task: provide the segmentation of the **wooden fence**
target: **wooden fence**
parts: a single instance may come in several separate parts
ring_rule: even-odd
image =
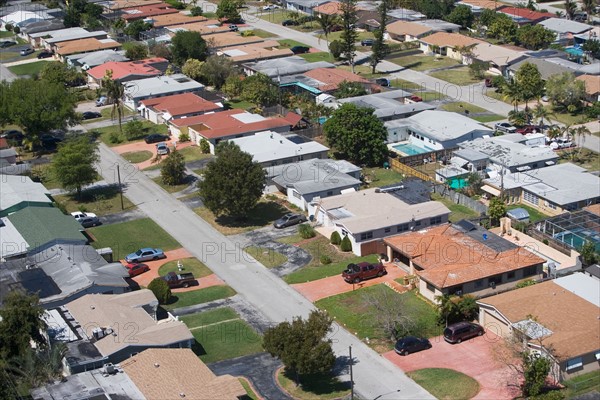
[[[391,158],[390,157],[389,162],[392,169],[405,175],[416,177],[423,180],[427,182],[436,182],[433,178],[428,175],[400,162],[401,161],[397,159]]]

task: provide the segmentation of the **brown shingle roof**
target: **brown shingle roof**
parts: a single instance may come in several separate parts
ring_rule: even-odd
[[[188,31],[193,31],[201,33],[203,35],[230,32],[228,25],[219,26],[220,21],[216,20],[207,20],[207,21],[188,23],[181,25],[171,25],[167,27],[169,29],[173,31],[180,29],[184,29]]]
[[[304,75],[319,81],[323,83],[324,85],[318,87],[321,91],[325,92],[337,89],[340,83],[344,81],[350,82],[369,83],[369,81],[349,71],[340,69],[324,68],[319,68],[306,72]]]
[[[84,39],[81,39],[63,42],[56,45],[56,53],[63,56],[85,52],[107,49],[116,49],[122,46],[119,42],[109,39],[99,40],[95,38],[88,38]]]
[[[235,32],[225,32],[217,35],[213,35],[206,39],[208,43],[212,48],[216,49],[247,44],[264,42],[264,39],[257,36],[248,36],[244,37],[239,34]]]
[[[460,3],[468,4],[482,8],[493,10],[497,9],[498,8],[503,5],[503,4],[493,0],[461,0]]]
[[[466,36],[461,34],[455,33],[438,32],[420,39],[421,42],[431,45],[442,47],[449,47],[454,48],[460,46],[469,46],[474,45],[479,43],[483,43],[483,41]]]
[[[527,287],[486,298],[477,302],[495,308],[512,323],[514,323],[532,318],[553,333],[541,341],[546,348],[552,347],[559,360],[567,359],[600,349],[600,308],[588,301],[569,291],[552,281],[548,281]]]
[[[543,263],[545,260],[521,247],[499,252],[470,237],[449,224],[416,232],[412,232],[384,239],[385,243],[411,258],[414,264],[423,269],[416,272],[420,277],[439,288],[450,287],[474,281],[495,275]]]
[[[397,21],[392,23],[387,26],[387,31],[392,34],[399,35],[409,35],[415,37],[420,36],[432,31],[431,28],[421,24],[405,21]]]
[[[120,17],[128,22],[149,17],[167,14],[174,14],[179,12],[178,10],[172,7],[165,3],[159,3],[155,4],[130,7],[123,8],[122,11],[125,13]]]
[[[244,110],[236,109],[210,114],[205,114],[200,116],[178,119],[171,122],[176,126],[188,126],[205,138],[209,139],[225,137],[240,134],[251,132],[256,132],[279,128],[287,126],[292,126],[290,122],[281,117],[273,118],[266,118],[256,121],[246,123],[233,116],[239,115],[250,116],[250,114]],[[193,120],[194,125],[190,124]]]
[[[595,76],[585,74],[587,75],[581,75],[575,79],[580,80],[584,82],[586,91],[587,94],[592,96],[600,93],[600,76]]]
[[[583,208],[586,210],[596,215],[600,216],[600,203],[593,205]]]
[[[149,400],[178,399],[182,398],[194,400],[212,400],[216,399],[235,400],[247,394],[238,379],[228,375],[217,376],[189,349],[148,349],[136,355],[121,363],[121,366],[143,395]]]
[[[189,114],[196,113],[214,111],[221,109],[222,107],[195,94],[191,93],[183,93],[185,94],[180,94],[143,100],[141,102],[144,106],[158,110],[158,111],[167,112],[173,117]]]
[[[203,22],[208,20],[208,18],[201,16],[193,16],[180,13],[175,13],[177,14],[159,15],[155,16],[151,18],[153,21],[153,25],[155,28],[176,25],[183,25],[192,23]]]

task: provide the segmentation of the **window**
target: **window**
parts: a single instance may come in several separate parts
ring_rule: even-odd
[[[524,192],[524,197],[523,197],[526,202],[533,204],[537,206],[539,201],[539,198],[535,195],[529,192],[525,191]]]
[[[476,287],[474,288],[479,288],[483,287],[483,279],[482,279],[475,281],[474,285]]]
[[[396,227],[398,233],[399,232],[404,232],[409,230],[409,225],[407,224],[401,224]]]
[[[386,233],[390,233],[391,232],[391,228],[387,227],[389,228],[385,228],[384,231]]]
[[[440,224],[442,221],[441,216],[437,216],[439,217],[430,218],[430,225]]]
[[[427,289],[432,292],[435,292],[435,287],[431,284],[427,282],[426,285]]]
[[[578,368],[583,366],[583,364],[582,357],[578,357],[567,361],[566,366],[566,371],[567,371]]]
[[[373,232],[371,231],[369,232],[367,232],[361,233],[361,240],[365,240],[372,239],[373,237]]]
[[[301,195],[299,194],[300,193],[294,190],[292,193],[294,195],[292,196],[298,199],[301,199]]]
[[[328,191],[327,194],[327,196],[333,196],[333,191]]]
[[[548,203],[548,207],[551,209],[556,210],[557,208],[556,204],[549,202]]]
[[[422,222],[421,220],[417,220],[416,222],[415,220],[415,226],[417,227],[421,226]]]
[[[515,277],[515,272],[513,271],[509,272],[507,274],[507,279],[514,279]]]
[[[523,275],[524,277],[534,275],[537,273],[537,267],[535,266],[531,266],[526,268],[523,270]]]

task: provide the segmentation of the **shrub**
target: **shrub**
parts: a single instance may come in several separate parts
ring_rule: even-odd
[[[5,27],[6,31],[12,31],[13,29],[13,25],[9,23],[10,24],[5,24]]]
[[[243,31],[239,34],[243,37],[247,37],[252,36],[254,35],[254,31],[252,30],[246,30],[244,31]]]
[[[144,127],[142,121],[135,119],[137,120],[132,120],[123,125],[123,132],[128,140],[134,140],[143,136],[145,132]]]
[[[19,26],[15,26],[13,29],[13,33],[18,34],[20,33],[20,28]]]
[[[160,278],[156,278],[152,280],[148,286],[148,289],[151,290],[161,305],[162,304],[166,304],[171,296],[171,291],[166,281]]]
[[[195,6],[190,9],[190,14],[193,16],[201,16],[203,13],[203,9],[199,6]]]
[[[331,263],[332,261],[330,257],[326,255],[322,255],[321,254],[320,259],[321,264],[326,265]]]
[[[329,49],[334,59],[338,60],[340,57],[343,51],[343,44],[338,40],[333,40],[329,45]]]
[[[334,245],[340,245],[341,241],[341,239],[340,234],[336,231],[334,231],[331,235],[330,239],[330,243]]]
[[[298,226],[298,231],[300,235],[303,239],[307,239],[312,238],[316,236],[316,232],[312,226],[308,224],[302,224]]]
[[[181,133],[179,136],[179,142],[188,142],[190,141],[190,137],[188,133]]]
[[[116,131],[112,131],[110,134],[108,139],[111,144],[117,144],[122,142],[122,138],[120,134]]]
[[[173,7],[178,10],[182,10],[186,8],[186,4],[180,1],[176,0],[166,0],[166,4],[167,3]]]
[[[210,147],[209,143],[206,139],[202,139],[200,142],[200,148],[202,153],[205,154],[209,154],[210,152]]]
[[[348,252],[352,251],[352,244],[348,236],[347,235],[341,240],[340,250],[344,252]]]
[[[542,243],[545,245],[548,245],[549,244],[548,239],[543,239]]]
[[[531,279],[527,279],[516,284],[515,287],[516,288],[522,288],[534,285],[536,283],[535,281]]]

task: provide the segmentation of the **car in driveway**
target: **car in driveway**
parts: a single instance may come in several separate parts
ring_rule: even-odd
[[[309,53],[310,49],[309,47],[303,46],[292,46],[290,50],[295,54],[302,54]]]
[[[379,85],[384,87],[388,87],[390,86],[390,82],[389,79],[385,78],[377,78],[375,81],[375,83]]]
[[[387,272],[383,264],[377,263],[362,262],[357,264],[352,263],[348,265],[346,269],[342,272],[342,276],[345,281],[349,283],[358,283],[364,280],[373,278],[377,277],[381,277],[387,273]]]
[[[169,139],[170,137],[166,135],[158,134],[150,134],[144,138],[145,143],[150,144],[163,142]]]
[[[53,148],[63,141],[63,139],[59,137],[55,136],[51,134],[44,134],[40,136],[40,141],[42,146],[46,148]]]
[[[235,24],[230,24],[228,27],[230,31],[235,32],[239,31],[239,27]]]
[[[431,342],[425,338],[420,338],[412,336],[407,336],[397,341],[394,347],[395,352],[401,356],[405,356],[412,353],[432,348]]]
[[[44,50],[45,51],[41,51],[37,56],[38,59],[43,59],[52,57],[54,54],[54,53],[50,51]]]
[[[8,41],[4,41],[0,42],[0,48],[5,48],[13,46],[17,44],[15,41],[7,40]]]
[[[93,213],[88,213],[80,211],[75,211],[77,212],[72,212],[71,215],[78,221],[85,218],[92,218],[97,217],[97,215]]]
[[[495,130],[506,133],[515,133],[517,130],[517,128],[507,122],[501,122],[495,124]]]
[[[291,226],[299,224],[307,221],[307,219],[304,215],[300,214],[292,213],[288,213],[274,222],[274,228],[280,229]]]
[[[34,53],[34,49],[30,47],[25,49],[24,49],[20,51],[20,55],[22,56],[26,56],[31,54]]]
[[[282,21],[282,25],[285,26],[296,26],[300,24],[296,21],[289,19]]]
[[[374,39],[363,39],[361,42],[361,46],[368,47],[373,46],[374,42]]]
[[[445,328],[443,332],[444,340],[449,343],[456,344],[460,344],[462,341],[470,339],[477,336],[482,336],[485,332],[483,327],[478,324],[470,322],[460,322],[449,325]]]
[[[96,101],[96,107],[104,106],[108,104],[108,98],[105,96],[100,96]]]
[[[143,248],[130,254],[125,257],[125,261],[128,263],[138,263],[146,261],[156,260],[161,259],[166,257],[162,249],[152,248]]]
[[[5,139],[10,142],[14,143],[18,145],[22,144],[23,140],[25,137],[23,133],[23,132],[16,130],[10,130],[3,132],[0,136],[0,137]]]
[[[87,111],[82,113],[82,118],[83,120],[87,120],[92,119],[99,118],[102,116],[101,113],[97,112],[89,111]]]
[[[156,145],[158,155],[168,155],[170,151],[169,148],[166,143],[163,142]]]
[[[129,277],[134,277],[150,270],[150,268],[147,264],[139,263],[129,263],[125,265],[125,267],[128,271],[129,275]]]
[[[423,101],[421,97],[416,95],[411,95],[409,98],[410,101],[415,102],[421,102]]]
[[[102,224],[99,218],[95,216],[91,217],[90,216],[83,218],[79,219],[79,223],[85,228],[88,228],[98,226]]]

